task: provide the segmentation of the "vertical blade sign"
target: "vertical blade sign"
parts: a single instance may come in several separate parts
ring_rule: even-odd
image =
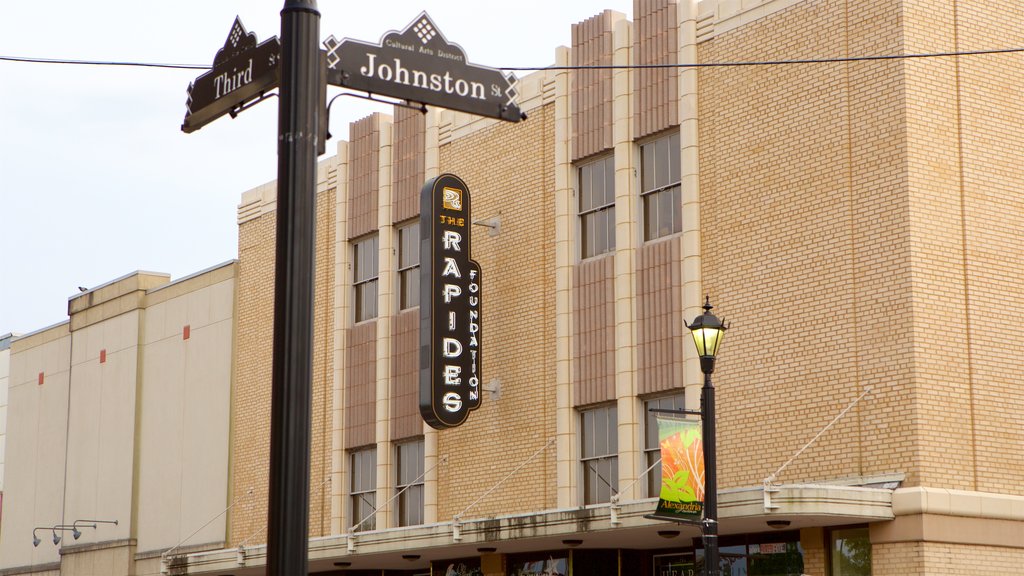
[[[420,306],[420,411],[425,421],[434,428],[443,429],[458,426],[466,420],[469,412],[480,406],[481,352],[481,310],[480,297],[481,273],[478,264],[470,258],[471,201],[468,186],[459,178],[449,173],[427,181],[421,192],[420,241],[421,293]]]

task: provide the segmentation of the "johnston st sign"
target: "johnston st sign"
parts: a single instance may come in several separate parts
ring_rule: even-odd
[[[281,50],[280,42],[274,36],[258,45],[255,33],[248,33],[237,16],[224,45],[217,53],[211,70],[195,79],[188,89],[187,110],[182,129],[186,134],[195,131],[246,102],[257,98],[266,92],[278,86],[280,80],[278,67]]]
[[[481,352],[481,336],[480,267],[470,257],[470,193],[465,183],[457,176],[445,174],[426,182],[421,192],[420,299],[420,411],[425,421],[434,428],[441,429],[457,426],[465,421],[469,412],[480,406]]]
[[[516,103],[516,77],[493,68],[470,64],[462,48],[448,42],[425,11],[401,32],[393,31],[385,34],[379,44],[347,39],[339,42],[332,35],[323,43],[327,50],[327,80],[330,84],[418,103],[438,106],[468,113],[517,122],[525,118]]]

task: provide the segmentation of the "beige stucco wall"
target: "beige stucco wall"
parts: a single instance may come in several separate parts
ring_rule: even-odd
[[[9,443],[3,524],[0,533],[0,569],[29,569],[36,573],[60,566],[62,575],[134,574],[136,544],[158,552],[180,542],[206,522],[213,520],[191,543],[222,543],[224,539],[227,474],[229,394],[232,376],[235,263],[231,262],[169,284],[167,275],[139,272],[117,279],[69,300],[70,321],[14,340],[10,348]],[[58,531],[63,540],[55,547],[50,530],[39,530],[40,546],[32,547],[32,528],[72,524],[77,520],[100,520],[95,527],[80,521],[80,538],[74,539],[70,531]],[[184,325],[189,325],[189,339],[182,339]]]
[[[40,545],[33,548],[31,531],[34,527],[56,525],[62,522],[66,427],[68,408],[68,363],[71,339],[66,322],[54,327],[28,335],[12,343],[8,399],[9,403],[3,521],[0,527],[0,569],[59,562],[59,549],[52,544],[50,531],[39,531]],[[39,373],[43,373],[43,384],[39,384]]]
[[[132,502],[134,487],[134,472],[136,432],[136,403],[138,395],[140,360],[139,331],[141,311],[134,310],[96,323],[72,332],[70,408],[68,426],[67,482],[65,486],[66,519],[93,519],[118,520],[118,525],[101,525],[95,530],[84,530],[78,544],[128,539],[133,534]],[[100,350],[106,350],[106,362],[100,363]]]
[[[143,336],[142,396],[139,407],[138,515],[140,519],[161,519],[157,522],[140,522],[136,532],[139,552],[168,549],[182,542],[189,547],[206,543],[224,543],[227,517],[221,513],[227,507],[230,397],[232,372],[235,265],[231,265],[186,283],[208,284],[197,287],[173,285],[150,293]],[[184,339],[182,329],[189,326],[189,339]]]
[[[8,388],[9,383],[10,353],[9,345],[10,341],[10,337],[5,337],[0,342],[0,493],[3,493],[3,486],[6,438],[7,422]]]

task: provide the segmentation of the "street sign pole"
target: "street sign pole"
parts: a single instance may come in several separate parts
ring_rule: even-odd
[[[311,369],[312,361],[315,243],[315,197],[321,73],[318,43],[320,14],[314,0],[286,0],[281,15],[281,52],[279,97],[278,176],[275,286],[267,566],[267,576],[305,576],[308,572],[308,525],[311,429]]]

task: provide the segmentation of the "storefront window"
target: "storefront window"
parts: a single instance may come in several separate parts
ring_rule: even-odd
[[[720,573],[724,576],[801,576],[804,572],[803,551],[799,541],[799,531],[786,531],[722,537],[719,549]],[[704,566],[704,550],[698,547],[695,551],[694,574],[701,574]],[[700,545],[699,537],[694,544]]]
[[[687,553],[685,554],[676,554],[658,555],[654,556],[654,576],[698,576],[699,573],[696,568],[693,553]]]
[[[830,547],[830,560],[831,576],[871,576],[871,547],[867,527],[831,529],[829,533]]]
[[[466,558],[464,559],[437,561],[432,563],[432,569],[431,573],[440,576],[483,576],[480,559],[478,558]]]
[[[803,574],[803,554],[799,542],[769,542],[758,544],[749,544],[748,549],[748,566],[750,576],[795,576]]]
[[[508,560],[508,576],[569,576],[569,565],[568,558],[564,552],[552,552],[550,553],[543,553],[527,554],[510,556]]]

